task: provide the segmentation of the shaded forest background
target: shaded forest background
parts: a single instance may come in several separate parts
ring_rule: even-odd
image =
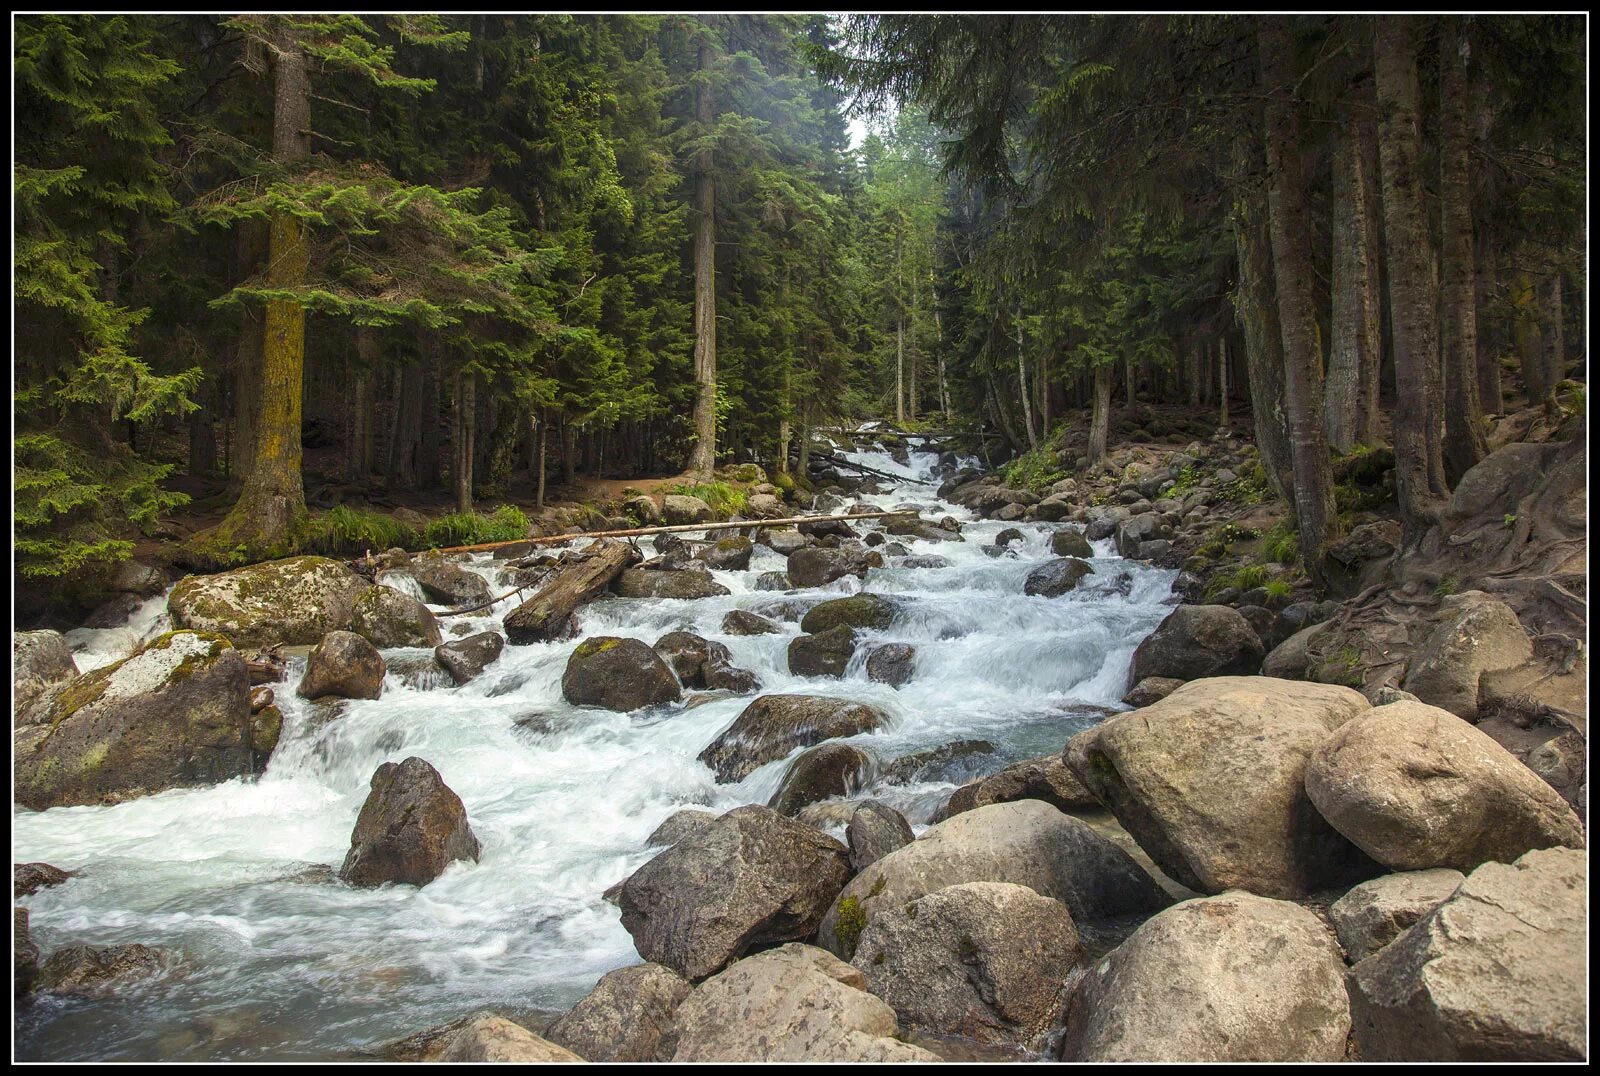
[[[26,602],[45,603],[93,586],[200,496],[230,510],[181,546],[180,563],[207,568],[311,548],[350,551],[391,544],[394,505],[454,510],[419,541],[517,537],[556,485],[664,474],[710,484],[721,465],[756,461],[786,490],[804,482],[809,429],[867,417],[952,430],[1021,483],[1100,463],[1117,416],[1162,403],[1216,411],[1217,425],[1247,424],[1261,452],[1260,480],[1290,507],[1310,579],[1342,528],[1331,475],[1341,457],[1383,452],[1407,534],[1420,534],[1457,478],[1485,453],[1489,418],[1520,406],[1581,407],[1585,354],[1585,23],[1578,17],[760,16],[28,16],[15,19],[15,578]],[[849,103],[877,111],[872,135],[852,151],[845,113]]]

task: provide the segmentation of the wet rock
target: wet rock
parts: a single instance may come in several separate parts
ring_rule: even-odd
[[[747,569],[753,552],[753,544],[748,537],[740,536],[733,536],[720,539],[702,549],[696,554],[696,558],[712,569],[742,571]]]
[[[1185,681],[1171,678],[1157,677],[1148,677],[1141,680],[1124,694],[1121,701],[1137,708],[1147,706],[1159,701],[1181,686]]]
[[[1344,725],[1317,748],[1305,773],[1305,787],[1318,811],[1341,833],[1393,871],[1448,867],[1467,872],[1486,862],[1510,862],[1529,850],[1555,846],[1584,847],[1583,824],[1557,792],[1481,731],[1442,709],[1415,702],[1398,702],[1373,709]]]
[[[591,992],[546,1031],[549,1040],[591,1062],[611,1061],[640,1062],[655,1060],[665,1041],[669,1043],[675,1015],[682,1002],[694,991],[690,983],[662,964],[648,963],[612,971],[603,976]]]
[[[1446,603],[1455,607],[1429,636],[1411,662],[1403,687],[1426,703],[1442,708],[1471,722],[1479,718],[1479,679],[1486,673],[1512,668],[1533,658],[1532,645],[1511,607],[1478,591],[1453,595]]]
[[[912,645],[900,643],[890,643],[873,648],[866,659],[866,672],[870,680],[896,687],[902,686],[911,680],[916,671],[916,650]]]
[[[793,589],[793,585],[786,572],[763,572],[757,578],[755,586],[756,591],[781,591]]]
[[[648,837],[646,843],[650,846],[670,846],[697,832],[720,816],[714,812],[694,809],[686,809],[674,813],[661,823]]]
[[[822,921],[817,943],[842,956],[854,956],[861,932],[881,909],[903,908],[907,902],[944,887],[974,881],[998,881],[1024,885],[1067,904],[1075,921],[1150,912],[1170,902],[1157,883],[1117,846],[1084,823],[1042,802],[1024,800],[974,809],[932,827],[918,839],[872,863],[847,885]]]
[[[444,783],[437,771],[423,759],[413,756],[398,764],[386,762],[377,767],[353,831],[351,847],[338,873],[341,880],[358,887],[373,888],[389,882],[425,886],[456,860],[478,861],[481,846],[472,832],[462,800]]]
[[[681,1006],[674,1026],[675,1050],[660,1055],[663,1060],[711,1062],[894,1062],[938,1060],[934,1053],[896,1040],[899,1029],[893,1009],[867,992],[863,974],[827,953],[810,945],[790,944],[748,957],[700,986]]]
[[[730,611],[724,618],[721,625],[722,632],[729,635],[744,636],[750,635],[782,633],[782,627],[765,617],[745,610],[736,609]]]
[[[874,767],[872,758],[859,748],[847,744],[824,743],[801,753],[789,767],[778,790],[769,801],[768,806],[788,817],[794,817],[805,807],[813,803],[848,795],[863,786],[870,777]]]
[[[272,688],[264,686],[253,686],[249,693],[251,714],[257,714],[273,705],[275,701],[275,694]]]
[[[653,648],[657,653],[671,668],[683,685],[704,687],[703,669],[712,652],[712,644],[702,636],[686,631],[674,631],[663,636],[654,643]]]
[[[1094,569],[1087,561],[1074,558],[1058,558],[1047,562],[1029,573],[1024,588],[1024,593],[1031,596],[1056,597],[1073,590],[1084,577],[1093,573]]]
[[[1091,967],[1068,1001],[1062,1059],[1072,1061],[1338,1061],[1344,1058],[1351,1019],[1344,987],[1344,965],[1332,936],[1313,913],[1295,904],[1237,891],[1186,901],[1151,918],[1120,946]]]
[[[900,517],[891,520],[885,528],[885,533],[890,535],[908,537],[926,541],[963,541],[958,530],[947,529],[927,520],[915,517]]]
[[[627,879],[620,895],[623,927],[631,934],[641,955],[695,981],[708,977],[755,948],[809,937],[850,872],[845,846],[812,827],[790,819],[762,806],[748,805],[725,814],[656,856]]]
[[[33,894],[41,889],[53,887],[63,883],[74,874],[43,862],[14,864],[14,899]]]
[[[55,952],[41,964],[34,985],[36,992],[79,997],[102,997],[110,995],[129,984],[159,974],[166,963],[166,954],[161,950],[138,944],[126,944],[97,949],[86,945],[68,947]]]
[[[1064,757],[1069,767],[1109,808],[1166,874],[1202,894],[1237,888],[1288,899],[1377,873],[1376,868],[1313,809],[1306,793],[1307,762],[1340,726],[1369,711],[1366,699],[1350,688],[1252,677],[1226,677],[1190,682],[1159,702],[1135,712],[1113,716],[1069,742]]]
[[[167,606],[175,626],[224,635],[237,646],[314,645],[329,631],[351,628],[355,601],[371,584],[343,562],[315,556],[302,556],[258,564],[214,575],[185,577],[172,591]]]
[[[70,648],[61,633],[49,630],[14,632],[13,639],[13,661],[14,713],[21,714],[47,687],[73,679],[80,675]]]
[[[41,952],[37,944],[32,940],[29,925],[29,910],[14,906],[14,997],[20,999],[31,993],[38,975]]]
[[[637,639],[600,636],[585,640],[570,656],[562,680],[563,696],[574,705],[599,707],[622,712],[679,701],[681,690],[673,672],[649,644]]]
[[[993,803],[1007,803],[1022,800],[1040,800],[1065,811],[1100,808],[1100,802],[1067,767],[1059,754],[1052,754],[1015,763],[994,774],[963,786],[953,793],[939,821]]]
[[[1587,877],[1585,853],[1567,848],[1528,852],[1512,864],[1486,863],[1472,872],[1452,895],[1389,945],[1349,970],[1348,982],[1355,1041],[1363,1060],[1494,1061],[1580,1061],[1586,1058],[1588,984]]]
[[[714,515],[708,503],[696,496],[668,495],[663,497],[661,509],[662,517],[668,525],[680,525],[708,521]]]
[[[453,680],[449,674],[438,662],[431,652],[420,654],[392,654],[386,661],[387,671],[412,690],[425,691],[453,684]]]
[[[778,553],[787,557],[796,551],[810,544],[810,538],[793,528],[776,528],[761,531],[761,542]]]
[[[1453,894],[1465,877],[1458,870],[1437,869],[1389,874],[1355,886],[1328,908],[1329,916],[1350,962],[1355,963],[1373,955]]]
[[[912,842],[915,838],[909,823],[898,811],[876,800],[868,800],[853,806],[846,828],[846,842],[849,848],[852,871],[858,872],[892,852]]]
[[[846,597],[822,601],[807,611],[801,621],[801,630],[806,633],[819,634],[841,625],[859,629],[885,630],[892,625],[900,607],[896,601],[874,594],[862,593]]]
[[[883,782],[891,784],[904,784],[927,781],[956,779],[951,774],[972,771],[982,764],[982,758],[995,752],[995,746],[991,741],[971,739],[957,741],[895,759],[886,766],[883,772]]]
[[[381,696],[383,680],[387,667],[380,653],[368,640],[352,632],[336,631],[328,634],[308,655],[306,671],[296,692],[303,698],[314,699],[330,696],[353,699],[376,699]]]
[[[803,588],[819,587],[848,575],[865,576],[870,565],[865,555],[854,550],[825,548],[814,546],[797,550],[789,556],[787,573],[795,586]]]
[[[351,630],[379,648],[438,646],[442,639],[436,616],[423,603],[388,586],[374,586],[366,589],[355,600]]]
[[[789,643],[787,650],[789,672],[798,676],[822,676],[838,678],[843,677],[854,653],[856,630],[843,624],[817,634],[798,636]]]
[[[133,594],[117,594],[94,609],[84,621],[84,626],[89,628],[104,629],[120,627],[127,624],[134,612],[143,604],[143,600]]]
[[[437,556],[424,556],[413,559],[411,573],[428,597],[434,602],[460,608],[485,604],[492,598],[487,582],[480,576],[456,564]]]
[[[1127,683],[1130,687],[1149,676],[1188,680],[1213,677],[1249,676],[1260,669],[1264,651],[1259,638],[1246,620],[1235,610],[1221,605],[1178,606],[1137,648],[1133,657]]]
[[[816,696],[769,694],[753,700],[724,732],[697,756],[715,772],[719,784],[741,780],[765,763],[787,756],[796,747],[810,746],[826,740],[872,731],[885,723],[885,715],[873,707],[843,699]]]
[[[1066,905],[1018,884],[974,882],[945,887],[896,907],[881,910],[863,931],[852,963],[867,976],[870,991],[892,1006],[905,1027],[960,1035],[980,1041],[1040,1044],[1060,1014],[1066,979],[1084,951]]]
[[[1088,541],[1081,532],[1070,528],[1062,528],[1051,534],[1051,551],[1055,557],[1086,559],[1094,556],[1093,551]]]
[[[716,582],[706,570],[674,570],[626,569],[616,579],[615,592],[623,598],[653,598],[696,599],[731,594],[725,586]]]
[[[252,755],[252,767],[256,773],[264,772],[271,755],[278,743],[281,736],[283,720],[282,713],[276,705],[269,705],[251,715],[249,743]]]
[[[249,685],[245,662],[225,638],[181,630],[160,636],[126,659],[78,677],[40,696],[20,719],[14,733],[15,802],[38,811],[54,806],[112,803],[171,788],[209,785],[251,772]]]
[[[905,557],[900,563],[900,567],[923,569],[938,569],[950,567],[952,562],[944,557],[936,555],[919,555]]]
[[[166,589],[169,581],[167,571],[160,566],[129,559],[119,565],[106,588],[112,592],[131,594],[144,599],[156,596]]]
[[[437,646],[434,650],[434,658],[450,675],[457,686],[470,682],[499,657],[505,645],[505,639],[496,632],[486,631],[455,641]]]

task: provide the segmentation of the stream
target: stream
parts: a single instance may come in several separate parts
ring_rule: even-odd
[[[23,899],[39,948],[141,942],[177,954],[170,971],[104,999],[42,997],[16,1017],[16,1057],[55,1060],[342,1059],[481,1008],[516,1016],[569,1008],[606,972],[641,960],[603,892],[654,856],[645,839],[666,817],[688,806],[724,811],[773,796],[789,761],[768,763],[737,784],[719,785],[695,756],[742,712],[752,696],[622,714],[567,705],[559,681],[578,640],[511,647],[477,679],[458,689],[442,676],[419,691],[391,670],[380,700],[343,702],[342,712],[295,697],[303,660],[276,689],[284,733],[264,776],[103,806],[14,812],[13,858],[82,871],[62,885]],[[987,739],[998,748],[976,767],[912,785],[871,784],[860,792],[902,810],[919,833],[952,790],[972,776],[1058,749],[1072,735],[1117,709],[1133,649],[1168,613],[1173,573],[1117,558],[1109,539],[1094,543],[1094,573],[1074,592],[1052,600],[1022,595],[1027,572],[1050,557],[1049,535],[1061,525],[993,523],[935,497],[934,454],[912,451],[908,467],[881,451],[853,451],[845,458],[906,480],[858,500],[871,509],[916,502],[932,520],[949,515],[964,523],[964,543],[900,539],[914,554],[947,557],[948,568],[887,567],[789,595],[755,589],[758,574],[785,569],[784,557],[759,544],[747,570],[712,573],[732,594],[695,601],[604,599],[579,610],[580,633],[655,639],[685,629],[728,645],[735,665],[755,671],[766,691],[858,698],[890,714],[889,728],[850,739],[883,762],[959,739]],[[425,888],[357,889],[298,877],[316,865],[340,866],[375,767],[413,755],[427,759],[462,800],[482,847],[480,863],[457,863]],[[864,589],[905,598],[907,614],[889,631],[867,633],[844,680],[797,677],[787,672],[786,649],[799,625],[783,621],[783,635],[724,636],[719,625],[733,607],[759,611],[787,598],[824,599]],[[71,632],[82,670],[115,660],[166,624],[163,599],[151,599],[124,630]],[[898,690],[866,679],[864,655],[876,641],[910,642],[917,650],[915,678]],[[499,627],[512,600],[476,615],[441,619],[445,632],[465,618],[475,632]],[[1012,525],[1026,537],[1013,556],[991,557],[982,548]],[[492,582],[501,564],[481,553],[467,566]]]

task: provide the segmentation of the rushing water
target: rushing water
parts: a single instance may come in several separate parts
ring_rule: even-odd
[[[110,1000],[43,998],[17,1018],[18,1057],[55,1059],[292,1059],[344,1057],[482,1007],[513,1013],[568,1008],[605,972],[640,960],[603,891],[651,858],[645,839],[671,813],[692,805],[718,811],[769,800],[788,762],[769,763],[738,784],[719,785],[695,756],[745,708],[748,696],[628,715],[572,707],[563,700],[559,682],[576,640],[515,647],[467,686],[414,690],[391,671],[380,700],[343,703],[342,715],[294,696],[300,664],[276,693],[285,718],[283,739],[261,779],[155,795],[116,806],[14,812],[14,861],[44,860],[81,874],[24,900],[40,948],[142,942],[177,954],[173,969]],[[987,738],[1000,748],[983,769],[1052,751],[1117,704],[1133,649],[1167,612],[1173,573],[1120,560],[1107,542],[1095,543],[1095,574],[1068,596],[1046,600],[1022,595],[1026,573],[1049,557],[1051,525],[988,523],[934,496],[931,454],[913,452],[908,467],[877,451],[846,454],[852,460],[904,479],[863,504],[885,508],[913,502],[965,522],[964,543],[900,539],[913,553],[944,556],[946,569],[883,567],[800,595],[814,599],[865,589],[906,598],[907,614],[890,631],[869,634],[843,681],[789,675],[784,654],[799,626],[784,622],[784,634],[730,638],[719,627],[730,608],[760,609],[788,596],[754,589],[759,573],[784,569],[784,558],[759,545],[747,571],[713,573],[732,595],[698,601],[605,599],[580,611],[581,632],[654,639],[681,628],[727,644],[736,664],[760,675],[764,691],[832,695],[867,701],[891,715],[889,728],[852,739],[884,761],[958,739]],[[480,863],[456,863],[428,887],[364,890],[293,877],[312,865],[339,865],[375,766],[413,755],[429,760],[463,800],[482,847]],[[165,624],[154,601],[119,635],[85,632],[74,637],[84,669],[116,659]],[[917,649],[916,676],[899,690],[866,680],[861,657],[875,641],[908,641]],[[905,811],[920,831],[953,782],[864,789]],[[1026,535],[1015,556],[992,557],[982,550],[1007,525]],[[467,619],[473,632],[498,627],[508,602]],[[484,555],[468,566],[492,582],[498,566]]]

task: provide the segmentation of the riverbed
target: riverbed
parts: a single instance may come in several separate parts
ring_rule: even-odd
[[[982,522],[966,509],[936,499],[935,454],[913,451],[904,465],[883,451],[852,451],[845,458],[897,477],[860,503],[878,509],[916,502],[933,521],[948,515],[965,524],[961,543],[900,539],[913,555],[946,557],[947,568],[887,566],[819,588],[786,593],[757,590],[758,575],[785,569],[785,558],[759,544],[747,570],[712,573],[732,594],[700,600],[602,599],[580,610],[578,639],[514,647],[467,686],[409,685],[392,669],[379,700],[312,705],[293,694],[304,663],[291,663],[288,682],[274,686],[285,718],[282,739],[263,776],[204,789],[173,791],[112,806],[14,812],[13,861],[44,860],[79,875],[24,900],[39,948],[137,942],[171,951],[176,963],[160,977],[101,1000],[42,998],[17,1017],[17,1057],[54,1060],[343,1059],[479,1008],[520,1015],[566,1009],[606,972],[641,960],[603,891],[653,857],[645,838],[668,816],[689,806],[721,811],[773,796],[789,760],[768,763],[737,784],[719,785],[695,756],[737,717],[750,695],[625,714],[575,708],[562,699],[560,675],[582,636],[615,635],[654,641],[671,630],[688,630],[728,645],[735,664],[759,675],[764,693],[804,693],[861,699],[890,714],[889,727],[850,740],[883,762],[960,739],[988,739],[998,750],[936,779],[908,785],[870,784],[859,793],[902,809],[918,832],[961,780],[1058,749],[1072,735],[1118,709],[1133,648],[1170,612],[1172,572],[1118,558],[1109,540],[1093,543],[1095,573],[1074,591],[1054,599],[1023,596],[1026,574],[1050,557],[1049,535],[1061,525]],[[462,799],[483,849],[479,863],[457,863],[425,888],[355,889],[317,878],[342,861],[374,768],[415,754],[429,761]],[[799,625],[782,621],[783,634],[725,636],[720,623],[731,608],[760,612],[785,599],[817,600],[864,590],[903,598],[907,612],[891,629],[867,634],[843,680],[791,676],[784,654]],[[82,631],[70,635],[83,669],[117,659],[166,624],[158,600],[141,609],[121,635]],[[863,658],[875,642],[910,642],[917,650],[915,677],[899,689],[867,680]],[[510,600],[476,615],[440,621],[498,630]],[[1001,557],[984,551],[1007,526],[1024,536]],[[467,565],[492,583],[499,565],[484,553]],[[384,652],[397,665],[426,650]]]

